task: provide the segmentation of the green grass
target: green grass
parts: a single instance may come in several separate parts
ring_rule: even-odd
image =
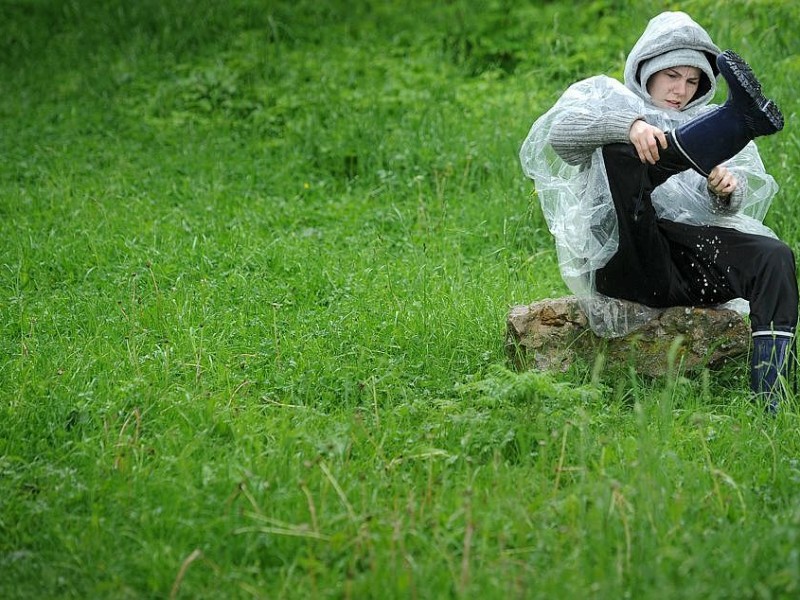
[[[661,380],[643,381],[617,364],[600,373],[582,364],[563,374],[509,372],[502,350],[508,307],[563,293],[551,238],[515,156],[531,123],[575,79],[601,72],[620,76],[625,54],[651,16],[663,8],[684,8],[709,28],[722,47],[734,47],[750,60],[788,116],[786,131],[759,143],[765,161],[783,188],[767,220],[795,250],[800,242],[797,114],[798,10],[783,2],[580,3],[447,2],[142,2],[9,0],[0,3],[0,237],[0,598],[384,598],[403,597],[790,598],[800,594],[800,419],[794,406],[771,419],[747,399],[746,364],[688,379],[677,369]]]

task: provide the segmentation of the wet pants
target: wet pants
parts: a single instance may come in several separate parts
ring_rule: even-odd
[[[790,248],[779,240],[723,227],[690,225],[658,219],[651,201],[652,191],[677,171],[640,162],[632,144],[613,144],[603,147],[603,156],[618,220],[619,244],[617,252],[604,267],[596,272],[596,286],[599,293],[659,308],[674,306],[707,306],[720,304],[739,297],[749,300],[752,331],[774,330],[794,332],[798,316],[798,289],[794,256]]]

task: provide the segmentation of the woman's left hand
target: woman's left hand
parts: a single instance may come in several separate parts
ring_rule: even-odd
[[[708,178],[708,189],[714,194],[721,197],[728,197],[736,188],[738,183],[736,177],[732,172],[722,165],[719,165],[713,168]]]

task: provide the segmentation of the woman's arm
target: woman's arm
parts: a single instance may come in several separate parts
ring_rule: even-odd
[[[599,76],[578,82],[569,88],[551,110],[555,112],[547,139],[555,151],[568,164],[580,164],[588,160],[595,149],[611,143],[630,142],[630,134],[631,126],[643,117],[638,109],[639,100],[628,90],[617,81],[607,77]]]
[[[620,142],[629,142],[629,132],[632,124],[639,119],[638,115],[625,112],[607,112],[600,114],[582,110],[572,110],[554,123],[549,136],[550,143],[557,154],[566,162],[570,164],[580,164],[588,160],[595,149],[608,144]]]

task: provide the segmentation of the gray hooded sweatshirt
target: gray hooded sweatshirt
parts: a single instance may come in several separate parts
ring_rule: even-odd
[[[602,156],[602,145],[619,142],[628,143],[630,126],[639,118],[667,132],[707,109],[716,90],[717,70],[714,58],[720,52],[706,31],[683,12],[665,12],[653,18],[627,58],[623,84],[608,76],[595,76],[571,85],[553,107],[535,121],[519,152],[524,173],[533,180],[549,228],[555,239],[560,269],[565,283],[579,299],[595,333],[608,337],[625,335],[659,314],[660,310],[602,296],[595,289],[594,272],[605,265],[618,249],[617,219]],[[729,227],[745,232],[776,237],[762,222],[777,189],[774,179],[766,173],[755,144],[751,142],[735,157],[725,164],[738,178],[737,190],[725,204],[709,192],[705,178],[691,170],[679,173],[653,191],[652,202],[659,218],[683,223]],[[699,51],[710,58],[708,66],[703,65],[700,87],[694,98],[680,111],[658,107],[653,102],[640,75],[647,70],[648,61],[673,50],[686,48]],[[739,300],[734,307],[746,312],[747,303]]]

